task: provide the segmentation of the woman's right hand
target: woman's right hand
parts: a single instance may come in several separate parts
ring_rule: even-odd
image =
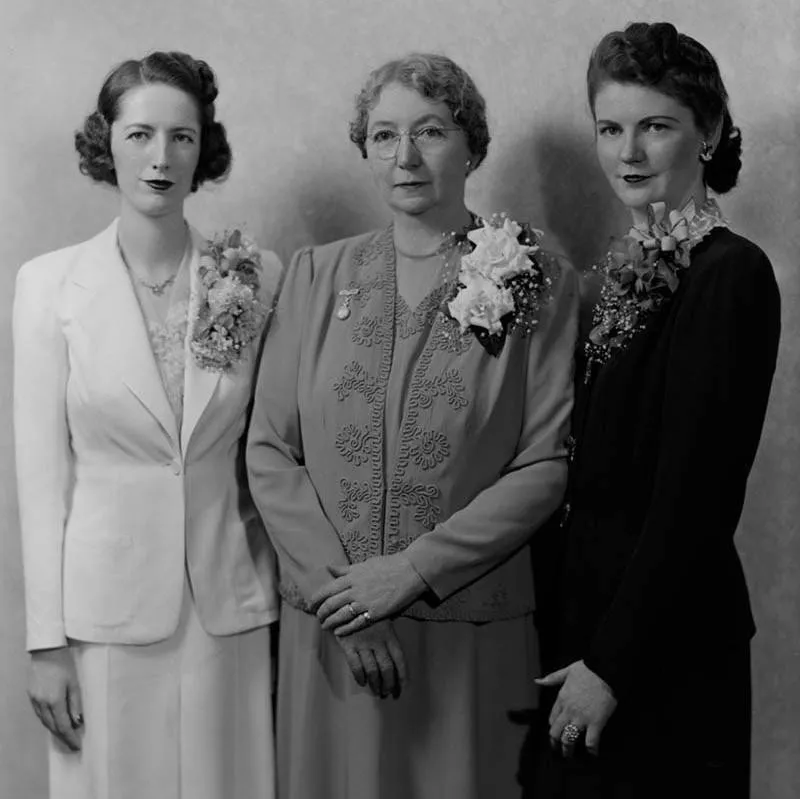
[[[408,674],[403,651],[390,620],[384,620],[375,623],[368,627],[345,636],[337,636],[336,640],[342,649],[356,681],[361,686],[368,685],[374,695],[383,698],[391,695],[395,698],[399,697],[403,687],[407,684]]]
[[[71,751],[80,751],[81,741],[78,732],[83,723],[81,693],[73,656],[67,646],[53,649],[35,651],[31,653],[28,674],[28,694],[36,714],[47,729]]]

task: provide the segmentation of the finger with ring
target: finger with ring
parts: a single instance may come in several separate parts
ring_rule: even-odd
[[[571,756],[574,750],[575,746],[582,734],[582,730],[576,723],[570,722],[564,726],[560,737],[562,746],[562,752],[565,757]]]
[[[562,742],[568,745],[575,744],[581,735],[581,729],[574,723],[571,722],[566,724],[562,731],[561,738]]]
[[[358,627],[361,615],[354,603],[349,602],[322,620],[322,629],[327,631],[332,630],[352,631]]]

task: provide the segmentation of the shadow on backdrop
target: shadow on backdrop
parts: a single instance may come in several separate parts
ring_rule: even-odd
[[[295,249],[301,246],[318,245],[360,234],[384,225],[388,217],[370,189],[368,173],[357,170],[354,175],[338,170],[321,168],[313,171],[313,178],[292,186],[292,201],[285,204],[292,217],[288,222],[294,241],[282,242],[284,247],[290,244]]]
[[[582,276],[580,322],[581,336],[589,330],[592,308],[599,292],[599,281],[586,274],[592,264],[598,261],[607,250],[610,236],[624,234],[630,224],[627,214],[612,192],[596,161],[591,138],[566,127],[548,126],[526,138],[519,139],[499,155],[495,167],[500,176],[493,194],[491,207],[506,209],[516,218],[528,220],[546,231],[545,247],[566,256]]]

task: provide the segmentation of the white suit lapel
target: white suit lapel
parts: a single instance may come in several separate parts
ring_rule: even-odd
[[[143,315],[117,244],[117,219],[107,229],[86,244],[79,263],[71,275],[72,282],[89,291],[92,295],[81,316],[81,324],[96,345],[92,368],[105,369],[120,375],[122,381],[135,397],[152,415],[177,447],[178,433],[176,421],[165,392],[152,350]]]
[[[194,319],[201,296],[198,273],[199,259],[206,240],[192,227],[193,250],[190,268],[190,283],[191,289],[185,351],[185,373],[183,418],[181,432],[182,452],[186,454],[191,437],[217,386],[221,377],[220,373],[200,368],[193,358],[190,345]]]

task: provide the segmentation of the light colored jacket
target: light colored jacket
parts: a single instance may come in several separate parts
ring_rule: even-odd
[[[248,440],[248,465],[252,490],[278,554],[282,596],[294,606],[307,610],[313,593],[332,578],[327,568],[403,551],[431,590],[403,614],[425,620],[487,622],[523,616],[535,608],[528,540],[557,507],[566,487],[566,443],[573,400],[572,359],[577,327],[577,281],[573,268],[548,257],[553,296],[543,305],[534,333],[509,335],[499,356],[488,355],[472,333],[459,336],[455,322],[440,312],[443,284],[411,311],[398,295],[391,228],[299,252],[290,266],[265,347]]]
[[[164,391],[139,305],[117,247],[117,220],[90,241],[38,257],[24,265],[18,274],[14,308],[14,420],[18,490],[25,583],[28,650],[63,646],[69,638],[101,643],[144,644],[166,639],[176,630],[187,570],[199,619],[208,633],[223,636],[264,625],[276,619],[278,607],[273,575],[273,555],[246,486],[241,445],[248,413],[259,343],[253,342],[249,356],[231,371],[222,374],[198,368],[187,348],[184,411],[180,430]],[[281,267],[275,254],[265,253],[263,284],[277,285]],[[193,298],[202,237],[192,229],[191,285]]]

